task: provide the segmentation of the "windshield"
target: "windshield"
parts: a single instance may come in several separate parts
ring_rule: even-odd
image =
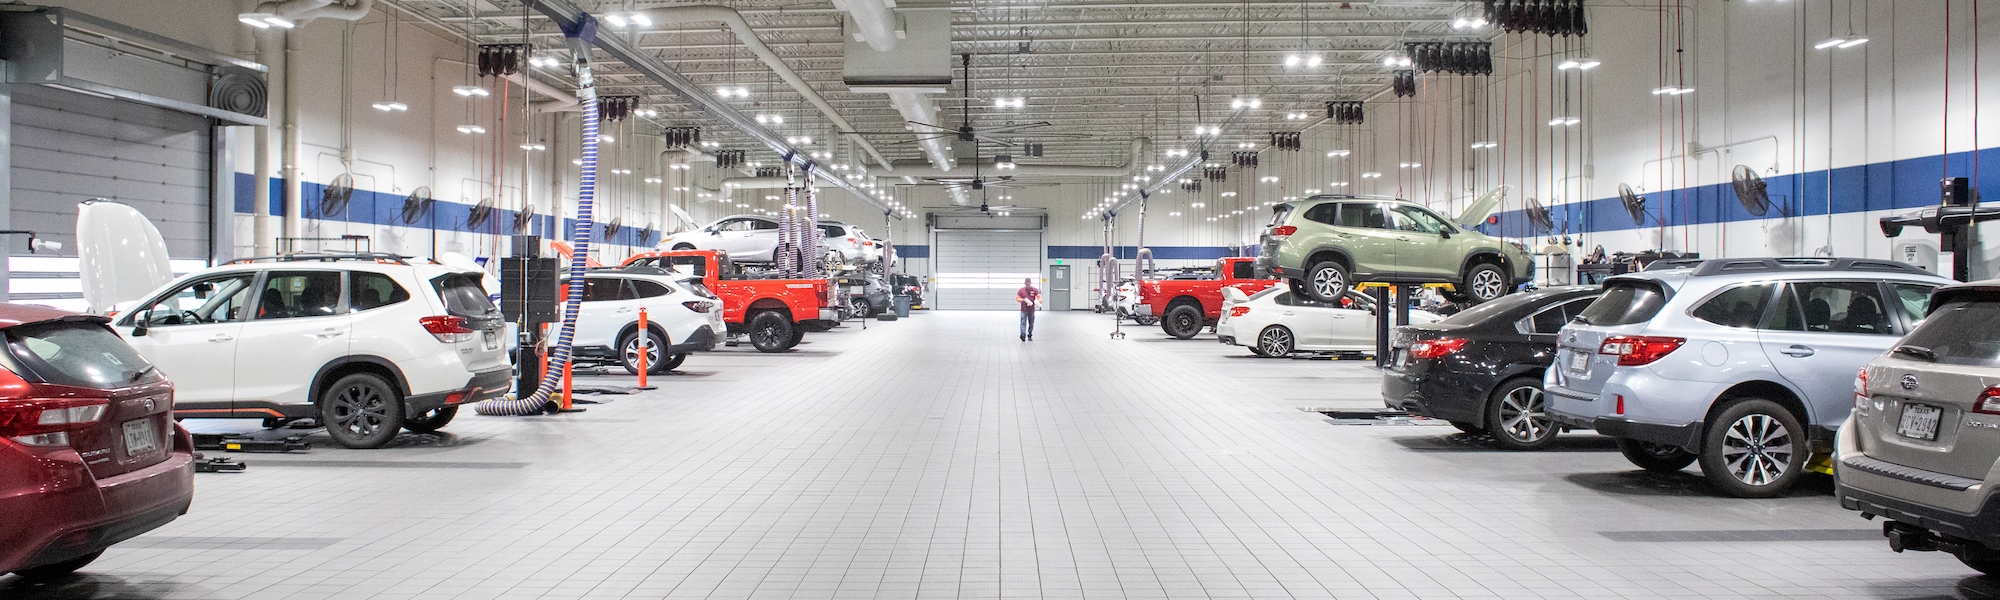
[[[1903,339],[1900,348],[1915,347],[1927,351],[1938,363],[1975,366],[2000,366],[2000,339],[1994,339],[1991,328],[1992,323],[2000,322],[2000,294],[1983,295],[1950,301],[1934,310],[1920,326]],[[1898,356],[1913,356],[1912,352],[1900,351]]]
[[[102,325],[84,322],[51,322],[18,326],[7,330],[6,335],[10,353],[19,365],[40,380],[52,384],[105,389],[153,381],[162,377],[157,370],[117,335]]]
[[[1609,326],[1624,325],[1648,321],[1662,309],[1666,300],[1666,294],[1657,284],[1649,281],[1616,281],[1606,285],[1606,292],[1578,316],[1577,320],[1588,325]]]

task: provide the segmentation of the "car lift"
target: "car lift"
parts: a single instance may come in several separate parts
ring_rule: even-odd
[[[1353,285],[1354,289],[1363,291],[1376,301],[1376,341],[1375,360],[1377,368],[1386,368],[1392,364],[1393,358],[1390,348],[1390,335],[1393,326],[1409,325],[1409,300],[1415,297],[1417,289],[1428,288],[1451,291],[1456,287],[1448,283],[1405,284],[1376,282],[1360,282]],[[1383,310],[1392,305],[1394,310]],[[1393,306],[1391,295],[1393,290]],[[1393,324],[1391,319],[1393,311]]]

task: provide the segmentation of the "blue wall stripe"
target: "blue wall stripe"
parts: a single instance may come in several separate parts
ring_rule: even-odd
[[[1930,207],[1939,203],[1939,181],[1945,177],[1973,177],[1974,152],[1970,151],[1765,177],[1772,208],[1766,216],[1751,215],[1737,201],[1732,184],[1724,183],[1646,193],[1647,213],[1644,224],[1637,226],[1616,196],[1550,208],[1558,232],[1565,223],[1572,223],[1570,233],[1587,232],[1623,231],[1661,226],[1660,211],[1666,209],[1669,225],[1726,223],[1781,218],[1781,208],[1793,216],[1827,216],[1829,194],[1832,214]],[[1979,182],[1994,181],[2000,187],[2000,147],[1978,150]],[[1510,237],[1527,237],[1528,231],[1523,209],[1499,213],[1498,233]]]
[[[425,229],[460,230],[474,206],[435,198],[431,215],[413,226],[401,223],[401,211],[406,194],[382,193],[356,189],[344,213],[330,216],[320,214],[318,200],[325,185],[303,181],[301,193],[304,216],[313,219],[369,225],[392,225]],[[235,212],[248,214],[254,211],[254,175],[237,172]],[[498,209],[478,233],[496,235],[512,235],[512,222],[518,211]],[[597,239],[592,243],[639,246],[639,227],[632,224],[611,239]],[[271,215],[283,216],[282,190],[284,181],[274,177],[271,181]],[[553,220],[551,215],[535,215],[533,230],[547,235]],[[573,236],[575,219],[565,217],[560,229],[561,239],[570,240]],[[660,240],[664,233],[655,229],[646,247]],[[601,226],[595,233],[599,238],[603,238]]]

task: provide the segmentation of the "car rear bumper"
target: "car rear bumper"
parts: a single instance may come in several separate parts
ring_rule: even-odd
[[[700,327],[679,344],[669,345],[668,354],[677,354],[691,352],[712,350],[716,346],[718,339],[713,330],[705,325]]]
[[[1860,449],[1854,438],[1863,432],[1851,417],[1836,438],[1834,460],[1836,495],[1842,507],[1872,516],[1881,516],[1909,527],[1921,528],[1948,541],[1967,540],[2000,550],[2000,494],[1994,494],[1990,482],[1931,471],[1916,467],[1892,463],[1871,457]]]
[[[419,415],[436,409],[503,397],[512,387],[514,383],[511,368],[502,368],[473,374],[462,387],[452,390],[427,394],[412,395],[405,399],[406,415]]]
[[[177,427],[173,451],[162,463],[97,481],[73,450],[29,457],[18,445],[0,449],[0,461],[13,462],[38,471],[35,477],[5,478],[19,484],[0,487],[0,573],[59,562],[86,555],[160,527],[186,513],[192,498],[194,472],[192,438]]]
[[[1383,370],[1382,391],[1385,407],[1409,412],[1414,415],[1454,421],[1477,423],[1484,419],[1485,400],[1489,394],[1491,385],[1482,374],[1457,372],[1445,369],[1440,364],[1410,365]]]

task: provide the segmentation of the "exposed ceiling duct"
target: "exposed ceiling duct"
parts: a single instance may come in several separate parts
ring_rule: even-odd
[[[728,26],[747,49],[769,67],[784,81],[824,115],[839,131],[856,131],[855,127],[837,112],[832,106],[760,39],[737,11],[727,7],[707,5],[657,8],[644,11],[655,23],[674,23],[721,22]],[[886,170],[892,163],[860,135],[848,135],[850,139]],[[878,2],[881,0],[854,0],[858,2]]]
[[[295,22],[303,22],[318,18],[327,18],[350,21],[358,21],[371,12],[374,0],[346,0],[337,2],[333,0],[286,0],[281,2],[265,2],[257,6],[256,12],[276,15]]]
[[[721,184],[726,189],[780,189],[799,184],[799,181],[780,177],[738,177],[723,179]],[[839,187],[830,181],[821,180],[817,182],[817,187],[824,188]]]
[[[1135,174],[1143,168],[1143,162],[1150,148],[1150,138],[1140,137],[1132,140],[1129,159],[1124,165],[1114,166],[1043,164],[1015,162],[1012,169],[998,170],[991,158],[982,158],[975,168],[981,176],[991,177],[1008,176],[1029,176],[1122,177]],[[913,177],[946,177],[957,178],[974,176],[975,165],[961,163],[950,169],[927,169],[919,164],[906,162],[895,171],[899,175]]]

